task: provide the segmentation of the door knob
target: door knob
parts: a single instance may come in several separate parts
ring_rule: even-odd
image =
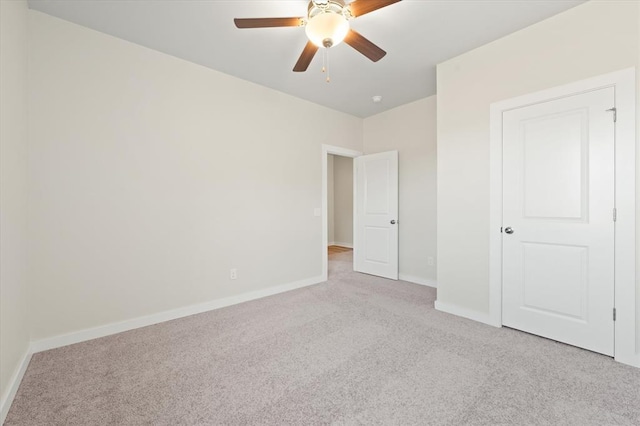
[[[396,223],[396,220],[392,220],[389,222],[393,225],[397,224]]]
[[[504,231],[505,233],[509,234],[513,234],[514,232],[513,228],[509,227],[506,227]]]

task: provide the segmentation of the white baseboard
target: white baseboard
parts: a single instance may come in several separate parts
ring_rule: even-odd
[[[469,319],[496,327],[501,327],[501,324],[497,324],[492,319],[489,314],[476,311],[454,305],[449,304],[436,300],[435,303],[435,309],[439,311],[451,314]]]
[[[24,375],[31,359],[32,353],[30,346],[23,356],[19,366],[15,371],[10,380],[8,388],[0,402],[0,425],[4,424],[4,423]]]
[[[353,249],[353,244],[351,243],[339,242],[335,242],[331,245],[334,245],[342,247],[349,248]]]
[[[103,337],[138,328],[156,324],[233,305],[316,284],[325,281],[319,276],[290,283],[216,300],[167,311],[110,324],[43,339],[31,341],[31,353],[39,352]]]
[[[399,275],[399,279],[403,281],[406,281],[412,283],[426,286],[434,288],[437,288],[437,281],[418,277],[400,273]]]

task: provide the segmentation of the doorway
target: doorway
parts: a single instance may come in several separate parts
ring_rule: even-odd
[[[329,155],[345,157],[353,159],[352,183],[353,187],[353,270],[369,274],[397,280],[398,274],[398,151],[393,151],[364,155],[360,152],[338,147],[322,145],[322,267],[323,281],[328,279],[329,214]]]
[[[353,197],[353,166],[354,158],[330,154],[328,156],[327,179],[328,189],[327,193],[328,245],[329,266],[328,273],[329,278],[338,271],[348,269],[353,272],[353,226],[354,222],[353,211],[354,204]]]
[[[355,180],[353,176],[353,159],[362,155],[362,152],[335,146],[327,145],[323,145],[322,148],[322,253],[322,270],[323,282],[328,279],[329,260],[328,253],[328,249],[329,245],[335,245],[335,210],[334,206],[335,198],[335,159],[338,158],[340,163],[351,163],[351,178],[349,182],[345,182],[344,170],[341,170],[340,177],[340,185],[351,184],[351,198],[353,203],[353,193],[355,186]],[[351,243],[349,248],[353,249],[353,205],[352,203],[351,215]],[[340,220],[348,220],[349,216],[349,212],[342,209],[340,214],[341,216]],[[348,227],[343,226],[342,231],[339,236],[348,235]],[[337,241],[349,246],[348,241]],[[330,223],[332,229],[330,232]]]
[[[636,341],[635,234],[635,134],[634,70],[625,70],[493,104],[491,108],[490,315],[493,326],[505,325],[615,357],[617,361],[640,367],[640,351]],[[622,309],[629,315],[622,318]]]

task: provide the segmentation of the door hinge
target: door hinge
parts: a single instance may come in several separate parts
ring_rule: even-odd
[[[616,222],[617,220],[617,208],[613,208],[613,221]]]
[[[613,119],[614,123],[617,122],[617,109],[618,108],[614,107],[607,110],[605,111],[609,112],[613,112]]]
[[[616,312],[616,308],[613,308],[613,321],[616,321],[617,314]]]

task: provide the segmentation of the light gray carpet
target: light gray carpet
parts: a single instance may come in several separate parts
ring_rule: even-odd
[[[433,310],[435,289],[350,273],[351,252],[332,256],[329,282],[211,312],[34,355],[7,419],[7,425],[180,425],[213,424],[245,425],[258,424],[511,425],[640,425],[640,370],[616,363],[610,358],[505,328],[497,329]]]

